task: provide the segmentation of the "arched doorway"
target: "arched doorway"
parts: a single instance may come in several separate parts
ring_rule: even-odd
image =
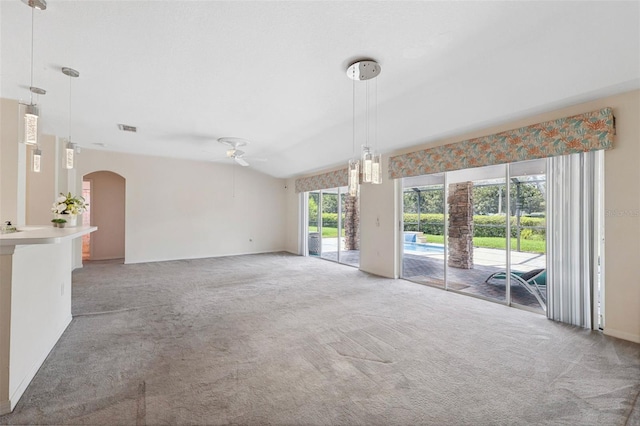
[[[83,220],[85,224],[99,227],[97,231],[86,236],[83,240],[82,257],[84,261],[111,261],[124,263],[125,253],[125,194],[126,182],[124,178],[118,174],[108,171],[97,171],[83,176],[83,195],[89,204],[88,214],[84,215]]]

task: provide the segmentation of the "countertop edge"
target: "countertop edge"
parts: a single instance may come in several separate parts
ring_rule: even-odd
[[[0,246],[12,246],[42,244],[55,244],[67,240],[77,238],[97,230],[97,226],[84,226],[69,228],[56,228],[50,226],[34,226],[18,227],[19,231],[14,233],[0,235]]]

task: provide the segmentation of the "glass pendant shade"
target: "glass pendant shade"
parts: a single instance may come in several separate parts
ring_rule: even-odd
[[[373,155],[370,148],[367,146],[363,146],[362,151],[362,183],[372,183],[372,175]]]
[[[38,142],[38,109],[36,105],[30,104],[26,105],[23,119],[24,121],[24,134],[23,143],[30,145],[36,145]]]
[[[32,171],[36,173],[42,172],[41,171],[41,159],[42,153],[40,149],[37,148],[33,150],[32,157]]]
[[[376,154],[378,155],[373,155],[372,164],[372,176],[371,183],[376,184],[381,184],[382,182],[382,159],[380,154]]]
[[[67,169],[72,169],[74,168],[74,164],[75,144],[70,142],[67,144],[65,148],[64,161],[64,168]]]
[[[358,192],[359,180],[359,160],[350,160],[348,170],[348,189],[349,195],[353,197],[357,196]]]
[[[62,67],[62,73],[69,77],[69,134],[68,141],[65,147],[63,158],[63,167],[66,169],[73,169],[74,165],[76,148],[76,144],[71,142],[71,82],[73,78],[77,78],[80,74],[77,70],[67,67]]]

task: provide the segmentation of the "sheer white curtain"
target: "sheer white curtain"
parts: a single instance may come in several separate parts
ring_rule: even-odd
[[[302,192],[298,194],[299,198],[298,218],[299,228],[298,237],[298,254],[302,256],[308,256],[308,222],[309,224],[308,215],[308,192]]]
[[[598,215],[601,208],[598,192],[600,188],[602,175],[602,151],[591,152],[550,157],[547,164],[548,212],[547,217],[548,267],[547,280],[548,301],[547,316],[551,319],[587,328],[593,328],[593,309],[594,291],[598,272],[600,239],[598,225]]]

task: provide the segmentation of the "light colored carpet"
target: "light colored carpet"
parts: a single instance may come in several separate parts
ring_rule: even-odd
[[[540,315],[404,281],[383,279],[331,262],[282,254],[267,254],[232,257],[129,265],[93,264],[73,273],[73,321],[11,415],[0,417],[4,424],[183,424],[516,425],[520,424],[621,425],[637,424],[640,387],[640,345],[555,323]]]

